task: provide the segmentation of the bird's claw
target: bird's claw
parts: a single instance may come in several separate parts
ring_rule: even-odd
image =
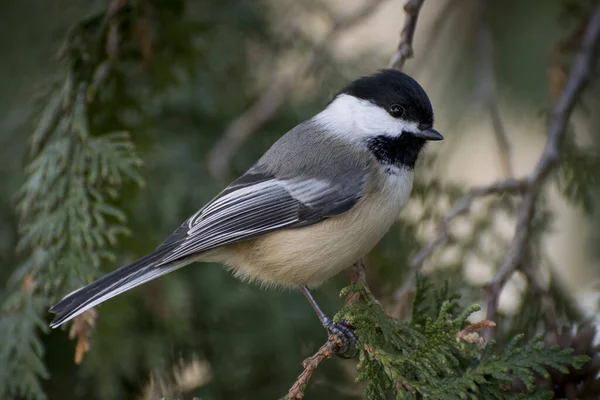
[[[355,358],[358,354],[358,350],[356,346],[357,342],[357,338],[352,327],[343,321],[335,324],[331,319],[324,324],[329,336],[335,335],[338,339],[338,346],[335,351],[336,355],[342,358]]]

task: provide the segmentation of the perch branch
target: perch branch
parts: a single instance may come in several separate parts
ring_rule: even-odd
[[[334,21],[330,30],[323,40],[313,48],[312,52],[303,66],[294,73],[284,74],[277,77],[255,103],[247,110],[230,123],[222,136],[210,152],[208,158],[209,171],[214,177],[223,178],[227,173],[230,161],[242,144],[263,125],[272,118],[284,104],[297,81],[312,75],[319,71],[323,66],[332,43],[343,33],[371,16],[385,0],[371,0],[357,10]]]
[[[404,26],[400,34],[400,40],[397,51],[393,55],[390,61],[389,67],[402,70],[407,60],[413,57],[414,53],[413,44],[414,37],[418,19],[421,8],[425,0],[409,0],[404,4],[405,17]]]
[[[324,345],[312,356],[304,360],[303,363],[304,371],[299,376],[288,392],[288,400],[299,400],[303,399],[307,384],[311,378],[315,370],[320,364],[324,360],[333,356],[335,350],[338,345],[338,338],[333,334]]]
[[[288,393],[287,400],[303,399],[307,383],[311,378],[315,370],[324,359],[331,358],[340,344],[339,338],[335,335],[331,335],[323,346],[312,356],[303,361],[304,370],[299,376],[291,388]],[[370,300],[378,302],[372,294],[367,284],[364,264],[362,260],[358,260],[353,266],[352,277],[351,283],[355,284],[359,283],[364,287],[365,295],[370,297]],[[345,302],[345,306],[353,305],[360,301],[361,294],[356,292],[348,295]]]
[[[581,45],[563,91],[551,113],[548,128],[548,138],[543,152],[535,167],[527,178],[527,188],[524,196],[518,208],[516,231],[512,241],[500,266],[493,278],[486,287],[487,297],[487,319],[493,320],[498,310],[498,297],[503,286],[522,263],[527,241],[529,239],[534,211],[543,183],[560,161],[560,146],[563,140],[570,117],[583,89],[589,80],[595,65],[600,37],[600,0],[590,17]],[[493,330],[486,330],[487,339],[493,338]]]
[[[364,290],[364,295],[369,299],[364,299],[380,304],[378,300],[373,295],[368,285],[366,278],[366,274],[364,262],[363,260],[358,260],[353,266],[351,284],[355,284],[359,283],[363,286]],[[347,306],[353,305],[357,303],[360,299],[361,293],[354,292],[349,294],[346,299],[345,304]]]

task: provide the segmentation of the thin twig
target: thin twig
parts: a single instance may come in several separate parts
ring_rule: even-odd
[[[420,10],[425,0],[408,0],[404,6],[405,18],[404,26],[400,34],[400,40],[397,51],[395,52],[390,61],[389,67],[402,70],[406,61],[414,56],[413,42]]]
[[[333,356],[334,352],[338,345],[338,340],[336,336],[330,336],[327,342],[312,356],[304,360],[303,363],[304,371],[299,376],[288,392],[288,400],[299,400],[303,399],[308,381],[310,380],[315,370],[320,364],[324,360]]]
[[[369,299],[364,299],[379,304],[379,302],[372,293],[368,285],[366,278],[366,271],[363,259],[356,262],[353,266],[351,284],[355,284],[359,283],[363,286],[364,290],[364,295]],[[348,294],[345,302],[345,306],[357,304],[361,297],[361,293],[356,292]]]
[[[400,288],[396,290],[393,296],[394,300],[394,306],[391,312],[391,316],[399,319],[403,319],[408,308],[407,306],[410,302],[416,281],[416,276],[426,259],[432,254],[434,250],[448,241],[450,224],[455,218],[468,212],[471,208],[475,200],[494,194],[520,194],[526,189],[527,181],[523,179],[506,179],[485,186],[474,188],[459,201],[457,202],[455,206],[446,212],[439,225],[437,231],[437,235],[430,239],[428,243],[414,256],[409,260],[409,266],[408,277]]]
[[[528,177],[519,180],[508,179],[478,188],[473,189],[445,214],[438,228],[438,233],[410,260],[408,276],[404,283],[394,294],[394,306],[391,315],[397,318],[403,318],[411,298],[417,273],[425,261],[435,249],[447,242],[449,235],[449,225],[453,219],[469,211],[474,201],[478,198],[493,194],[523,194],[524,196],[519,206],[517,230],[505,259],[497,274],[496,281],[491,281],[492,288],[499,282],[501,288],[507,279],[503,276],[509,271],[511,276],[516,266],[513,254],[517,254],[521,257],[524,245],[529,233],[529,225],[526,229],[522,228],[527,221],[531,221],[539,187],[558,161],[558,142],[562,137],[570,113],[587,77],[578,77],[583,81],[575,82],[572,75],[570,82],[571,89],[564,94],[552,115],[550,134],[546,148],[535,169]],[[584,59],[585,64],[578,60],[577,65],[573,70],[589,73],[592,60],[589,54],[595,50],[596,42],[589,42],[589,31],[581,51],[586,55]],[[496,309],[490,314],[488,305],[488,319],[493,319]],[[559,129],[563,129],[558,136]]]
[[[489,0],[479,0],[480,19],[480,32],[478,36],[479,72],[478,94],[488,112],[491,122],[498,149],[498,154],[500,158],[501,166],[504,176],[508,178],[514,176],[511,159],[512,159],[512,153],[500,112],[498,100],[493,62],[494,53],[494,49],[489,18]]]
[[[590,79],[596,60],[600,38],[600,1],[598,1],[587,25],[580,48],[570,73],[569,78],[561,95],[551,113],[548,131],[548,137],[544,151],[534,169],[528,177],[528,185],[527,190],[518,208],[516,232],[503,260],[494,277],[486,287],[487,297],[487,319],[493,320],[498,310],[498,298],[501,290],[505,284],[522,262],[526,247],[531,231],[531,223],[534,215],[534,211],[542,185],[550,173],[558,165],[560,158],[560,147],[566,132],[567,125],[573,110],[585,86]],[[486,330],[486,339],[493,338],[493,330]]]
[[[288,394],[288,399],[302,399],[308,382],[311,378],[314,371],[323,360],[332,356],[341,344],[337,336],[331,335],[323,346],[312,356],[306,359],[303,363],[304,370],[291,388]],[[370,300],[378,302],[371,293],[366,280],[364,261],[360,260],[353,265],[353,270],[351,282],[353,284],[359,283],[363,286],[366,295],[370,297]],[[354,305],[360,301],[361,297],[361,293],[355,292],[348,295],[345,302],[346,306]]]
[[[272,118],[285,102],[297,81],[312,75],[319,71],[323,66],[330,48],[334,41],[344,32],[371,16],[385,0],[371,0],[357,10],[334,21],[332,27],[321,43],[314,47],[311,54],[303,66],[293,73],[283,74],[276,78],[267,89],[251,107],[233,121],[226,129],[223,135],[209,153],[208,168],[213,177],[222,178],[227,174],[230,161],[242,144],[263,125]]]
[[[354,264],[352,268],[352,273],[351,284],[353,285],[359,283],[363,285],[371,296],[371,293],[366,280],[366,272],[363,259],[361,259]],[[349,294],[348,295],[345,302],[345,306],[356,304],[360,299],[360,293],[354,292]]]

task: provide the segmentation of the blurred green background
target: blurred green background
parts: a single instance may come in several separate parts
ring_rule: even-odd
[[[4,308],[0,321],[0,394],[12,398],[75,399],[121,399],[171,397],[211,399],[275,399],[283,396],[301,371],[301,362],[325,341],[325,333],[301,293],[266,290],[239,282],[218,265],[192,265],[100,305],[82,364],[74,364],[75,342],[68,339],[68,329],[40,330],[34,315],[49,322],[45,309],[58,298],[103,273],[151,251],[182,222],[253,163],[281,134],[321,110],[337,90],[350,80],[385,66],[396,47],[403,18],[402,1],[387,0],[354,28],[342,31],[316,69],[297,78],[283,107],[236,151],[227,170],[217,177],[208,168],[208,155],[233,119],[249,108],[280,73],[300,70],[332,25],[331,18],[346,15],[364,2],[324,1],[181,0],[75,1],[8,0],[0,2],[0,290]],[[367,260],[370,287],[385,305],[393,303],[392,294],[402,284],[409,258],[430,238],[441,215],[468,186],[490,182],[504,175],[483,97],[482,69],[489,68],[511,149],[514,174],[527,174],[544,144],[546,110],[551,103],[551,53],[556,43],[574,30],[591,3],[556,0],[488,1],[485,21],[475,0],[427,1],[423,9],[415,41],[415,57],[405,69],[420,81],[431,96],[438,128],[446,137],[443,145],[432,147],[418,169],[414,199],[397,224]],[[31,194],[32,161],[44,157],[61,164],[43,148],[61,135],[56,126],[40,137],[40,124],[53,101],[63,102],[57,118],[71,113],[86,122],[86,138],[127,131],[122,143],[134,144],[130,173],[122,172],[123,184],[97,179],[92,186],[105,194],[102,201],[123,212],[126,222],[110,211],[105,215],[108,223],[128,228],[129,236],[116,227],[114,245],[97,242],[88,252],[111,253],[86,266],[77,262],[87,256],[69,255],[69,245],[39,259],[40,242],[26,243],[18,253],[19,228],[43,219],[49,209],[59,209],[62,201],[50,202],[55,186],[49,186],[48,193]],[[596,178],[582,178],[589,207],[579,207],[579,200],[550,187],[545,204],[549,215],[541,248],[545,276],[550,276],[565,322],[593,320],[597,312],[598,249]],[[439,285],[445,280],[469,302],[483,303],[481,286],[490,279],[512,230],[512,213],[487,202],[458,224],[456,238],[425,265],[425,271]],[[312,399],[360,399],[361,387],[353,383],[355,361],[334,359],[320,366],[306,395]],[[530,294],[522,277],[514,277],[500,299],[505,332],[536,330],[534,321],[542,321],[539,300],[521,301]],[[597,152],[597,82],[585,96],[584,107],[575,114],[573,138],[590,153]],[[330,315],[343,305],[337,294],[349,281],[350,272],[341,274],[314,293]],[[51,232],[46,246],[51,247],[69,233]],[[16,211],[29,194],[38,208]],[[77,116],[77,96],[84,96],[85,109]],[[571,60],[568,52],[559,61],[567,67]],[[30,149],[38,137],[41,151]],[[482,34],[482,23],[489,29],[489,39]],[[60,94],[71,81],[68,97]],[[22,283],[33,278],[33,290]],[[119,9],[114,15],[106,13],[111,6]]]

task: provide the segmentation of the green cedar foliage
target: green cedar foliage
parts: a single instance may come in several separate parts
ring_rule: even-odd
[[[129,133],[122,128],[135,126],[114,115],[142,113],[141,104],[128,87],[136,87],[127,81],[123,66],[152,56],[155,68],[148,72],[160,74],[161,69],[179,67],[181,47],[190,46],[190,31],[199,27],[175,23],[181,12],[181,2],[161,3],[140,2],[120,8],[111,16],[104,12],[92,16],[75,26],[69,34],[61,53],[67,72],[62,84],[50,93],[30,139],[30,161],[26,170],[26,178],[18,195],[19,228],[21,236],[17,249],[27,257],[11,278],[12,290],[2,306],[0,317],[0,339],[3,343],[0,355],[0,398],[19,395],[37,399],[45,398],[39,379],[49,377],[42,360],[44,351],[37,330],[47,331],[46,322],[40,317],[52,303],[65,294],[90,282],[98,276],[98,268],[106,261],[115,262],[112,249],[120,237],[129,232],[125,224],[125,213],[116,205],[120,193],[131,184],[141,185],[143,181],[140,172],[142,161],[137,155]],[[156,29],[159,34],[152,40],[142,27]],[[160,84],[173,82],[173,76],[163,73],[168,79],[153,85],[161,90]],[[146,52],[145,41],[154,40],[152,54]],[[160,40],[174,41],[180,46],[168,46]],[[133,30],[129,26],[131,20],[140,21]],[[164,30],[164,26],[177,26],[177,30]],[[194,58],[180,65],[194,65]],[[97,110],[109,112],[108,117],[100,115]]]
[[[0,323],[0,335],[8,344],[0,354],[0,364],[17,366],[0,380],[0,394],[23,394],[35,398],[44,398],[38,379],[48,375],[41,361],[43,350],[35,333],[38,327],[45,327],[46,323],[38,316],[49,304],[63,294],[78,288],[94,279],[103,261],[114,261],[110,248],[116,244],[119,236],[128,232],[125,226],[125,215],[114,203],[122,187],[132,182],[142,184],[142,179],[139,170],[141,163],[127,132],[117,131],[94,134],[90,131],[86,85],[69,73],[62,88],[53,94],[31,138],[31,161],[27,168],[27,178],[20,191],[18,210],[20,217],[21,239],[17,249],[30,255],[13,276],[15,290],[12,296],[15,300],[5,302]],[[30,287],[18,287],[17,282],[29,282]]]
[[[489,399],[552,398],[552,393],[535,387],[535,373],[547,378],[549,367],[567,374],[569,365],[579,369],[590,358],[586,356],[574,356],[571,349],[544,346],[541,337],[537,336],[523,343],[523,335],[517,335],[503,348],[496,348],[493,342],[483,346],[479,340],[463,340],[459,334],[468,324],[466,319],[474,312],[479,310],[478,305],[462,308],[457,302],[458,296],[449,294],[446,287],[439,291],[432,291],[432,285],[425,279],[419,276],[413,304],[412,321],[399,321],[389,317],[377,301],[370,297],[359,284],[342,290],[341,297],[351,292],[360,292],[364,301],[345,308],[335,317],[342,318],[355,325],[360,353],[358,381],[368,381],[365,394],[368,399],[386,399],[391,393],[398,399]],[[519,392],[511,388],[511,382],[516,378],[524,383],[527,391]]]
[[[19,395],[25,398],[38,399],[46,398],[41,385],[40,378],[47,379],[50,375],[42,360],[44,349],[37,332],[40,330],[47,333],[48,328],[46,323],[39,315],[47,309],[48,304],[45,297],[25,288],[16,288],[3,303],[0,321],[0,338],[2,342],[0,349],[0,362],[2,366],[0,370],[0,398],[8,398]]]

